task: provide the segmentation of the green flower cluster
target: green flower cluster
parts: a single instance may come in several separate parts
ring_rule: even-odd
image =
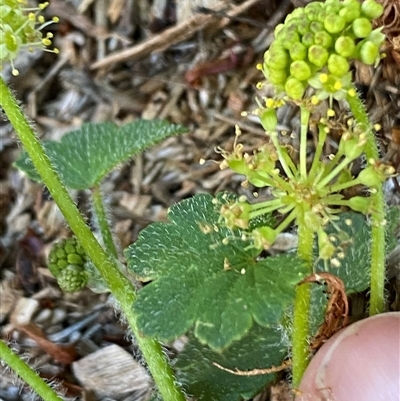
[[[379,48],[384,39],[381,28],[373,30],[371,21],[383,14],[383,7],[374,0],[366,0],[361,4],[356,0],[327,0],[323,2],[311,2],[306,7],[295,9],[286,19],[284,23],[277,26],[275,30],[275,39],[269,49],[264,56],[264,64],[260,67],[269,82],[275,86],[278,92],[285,92],[290,99],[300,100],[303,96],[308,85],[313,87],[319,100],[331,97],[338,99],[344,98],[351,85],[350,61],[359,60],[366,64],[371,65],[380,61]]]
[[[53,246],[48,258],[48,267],[50,271],[56,279],[61,289],[67,292],[77,292],[86,286],[89,280],[89,276],[85,269],[86,255],[83,249],[76,239],[77,238],[66,238],[55,244]]]
[[[40,13],[49,4],[48,2],[42,3],[36,8],[26,8],[26,0],[0,0],[0,66],[5,62],[10,62],[12,66],[12,71],[13,75],[18,75],[18,71],[14,66],[13,61],[20,50],[25,48],[31,51],[36,48],[44,50],[53,43],[51,40],[53,35],[48,32],[44,38],[42,32],[43,28],[52,23],[58,22],[58,18],[54,17],[51,21],[46,22],[44,18]],[[57,48],[50,51],[58,53]]]
[[[244,196],[237,201],[228,202],[221,207],[220,212],[228,228],[245,230],[252,239],[255,247],[261,249],[266,249],[273,244],[278,234],[282,232],[295,220],[309,231],[317,233],[321,258],[327,260],[331,258],[335,250],[324,230],[326,224],[335,220],[335,215],[340,212],[342,207],[347,207],[353,210],[368,215],[372,210],[371,198],[367,196],[354,196],[349,199],[345,198],[341,191],[360,185],[372,193],[376,191],[386,179],[396,173],[393,167],[372,160],[368,160],[368,166],[355,177],[352,173],[352,162],[364,153],[367,141],[364,127],[350,118],[345,125],[335,121],[333,110],[329,109],[326,117],[318,121],[318,143],[311,166],[307,171],[301,170],[306,163],[301,154],[300,166],[296,165],[291,156],[290,149],[280,144],[275,131],[268,132],[271,142],[256,150],[252,154],[244,152],[243,144],[235,142],[233,152],[219,150],[224,159],[220,165],[221,169],[229,168],[247,178],[242,184],[245,188],[250,184],[258,188],[269,187],[273,199],[255,203],[249,203]],[[276,211],[285,217],[278,226],[273,228],[266,226],[251,228],[251,221],[256,218]],[[342,131],[338,152],[324,158],[323,151],[330,130]],[[237,137],[241,134],[237,130]]]

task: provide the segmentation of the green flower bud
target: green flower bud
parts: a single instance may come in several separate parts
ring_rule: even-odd
[[[381,185],[384,181],[385,180],[385,176],[381,174],[381,172],[375,168],[373,167],[375,166],[370,165],[360,172],[357,178],[357,182],[358,181],[362,184],[369,187],[377,187]]]
[[[367,42],[363,43],[360,49],[359,56],[360,60],[364,63],[368,65],[373,65],[379,56],[379,47],[374,43],[369,41],[365,41]]]
[[[56,253],[57,258],[62,259],[66,259],[67,255],[66,251],[63,249],[58,249],[57,248]]]
[[[318,67],[323,67],[326,63],[328,59],[329,55],[328,51],[323,47],[319,45],[314,45],[309,48],[308,53],[308,58],[310,62]]]
[[[325,48],[329,48],[332,44],[332,36],[324,30],[323,30],[316,32],[314,38],[314,42],[316,45],[320,45],[324,47]]]
[[[69,264],[82,265],[84,264],[84,260],[79,255],[75,254],[68,254],[67,259],[69,263]]]
[[[298,60],[293,62],[290,66],[290,72],[293,77],[301,81],[304,81],[310,78],[312,74],[309,64],[302,60]]]
[[[279,69],[267,68],[266,70],[264,69],[265,74],[267,79],[274,85],[284,85],[285,82],[288,76],[285,69]]]
[[[279,69],[284,68],[289,65],[289,61],[290,61],[289,57],[288,52],[281,47],[276,47],[278,46],[274,45],[266,52],[265,56],[265,60],[268,66],[275,69]]]
[[[281,23],[277,25],[274,30],[274,35],[276,38],[284,27],[285,25],[282,23]]]
[[[282,43],[283,47],[289,50],[291,46],[295,45],[293,44],[299,42],[300,42],[300,37],[298,33],[294,30],[288,30],[290,31],[286,31],[284,36],[282,39]]]
[[[249,227],[250,214],[252,207],[248,202],[234,202],[236,203],[225,204],[221,206],[220,212],[225,220],[226,225],[230,228],[240,228],[245,229]]]
[[[322,31],[324,28],[323,24],[321,22],[317,21],[312,21],[310,25],[310,28],[311,32],[316,33]]]
[[[255,229],[252,231],[252,235],[254,243],[254,246],[258,249],[269,249],[274,242],[275,242],[277,235],[277,234],[273,228],[267,226],[263,226]]]
[[[299,100],[303,97],[305,90],[305,85],[299,80],[293,77],[290,77],[286,82],[285,86],[285,90],[288,96],[291,98],[295,100]]]
[[[348,2],[349,4],[344,6],[339,12],[339,15],[344,19],[346,23],[348,23],[352,22],[360,16],[361,11],[361,7],[358,1],[357,0],[353,0]]]
[[[368,36],[371,33],[372,29],[371,21],[366,18],[358,18],[352,22],[352,28],[354,35],[358,38],[364,38]]]
[[[361,6],[361,10],[364,15],[370,19],[375,19],[381,16],[382,15],[384,10],[382,5],[378,3],[374,0],[364,0]]]
[[[302,37],[302,38],[301,42],[308,48],[314,44],[314,34],[311,32],[306,32]]]
[[[275,109],[265,109],[260,116],[260,121],[265,131],[269,132],[274,131],[275,131],[277,126],[278,122]]]
[[[318,243],[318,247],[319,257],[324,260],[328,260],[332,258],[334,254],[336,248],[335,247],[331,242],[327,233],[326,234],[322,228],[321,228],[317,230]]]
[[[358,196],[356,196],[349,199],[348,202],[349,207],[355,211],[362,213],[366,215],[369,213],[371,206],[371,202],[370,198]]]
[[[301,35],[303,35],[310,31],[310,23],[307,18],[303,18],[305,17],[301,18],[298,24],[297,29],[298,33]]]
[[[324,26],[326,30],[330,33],[338,33],[342,31],[345,27],[346,21],[339,15],[334,14],[330,14],[325,17],[324,22]]]
[[[57,281],[61,289],[66,292],[75,292],[79,291],[85,287],[88,282],[88,275],[85,270],[78,266],[70,264],[58,275]]]
[[[76,238],[66,238],[53,245],[48,258],[48,267],[51,272],[56,279],[68,265],[76,265],[83,269],[86,259],[86,255]]]
[[[303,60],[306,58],[307,54],[307,48],[303,43],[299,42],[296,42],[289,50],[290,56],[293,61],[299,60]]]
[[[339,55],[347,58],[353,56],[355,51],[355,46],[356,48],[354,41],[351,37],[347,36],[341,36],[336,40],[335,45],[335,50]]]
[[[304,12],[306,16],[309,21],[317,21],[318,19],[318,14],[322,8],[322,4],[318,2],[312,2],[308,4],[307,4],[305,8],[304,7]]]
[[[333,54],[332,53],[329,57],[328,62],[328,69],[330,73],[340,77],[348,73],[350,68],[350,66],[346,58],[343,57],[339,55]]]

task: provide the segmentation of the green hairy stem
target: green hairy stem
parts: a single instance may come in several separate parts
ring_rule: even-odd
[[[26,363],[16,354],[0,339],[0,359],[6,363],[12,370],[32,388],[33,388],[38,395],[45,401],[61,401],[64,399],[57,395],[53,389]]]
[[[385,216],[385,204],[383,190],[383,186],[376,188],[376,193],[371,193],[372,208],[371,217],[371,259],[370,280],[371,284],[370,291],[370,305],[369,314],[373,315],[381,313],[385,311],[384,283],[385,281],[385,228],[383,223]],[[365,149],[365,153],[367,160],[379,160],[379,153],[373,129],[361,100],[358,96],[348,96],[347,99],[350,109],[357,121],[365,127],[367,136],[367,141]]]
[[[173,372],[162,352],[160,344],[153,340],[141,336],[137,329],[136,318],[132,310],[132,305],[136,297],[134,288],[130,281],[119,271],[115,258],[111,256],[101,247],[83,218],[56,172],[53,168],[49,159],[11,92],[2,78],[0,78],[0,103],[31,159],[43,182],[47,187],[69,225],[85,251],[101,274],[126,317],[131,328],[136,337],[139,346],[162,396],[165,401],[184,401],[185,397],[174,381]]]

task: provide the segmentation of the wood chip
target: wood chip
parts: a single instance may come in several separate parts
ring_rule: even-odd
[[[28,298],[21,297],[17,302],[14,309],[11,314],[10,318],[10,322],[15,325],[21,326],[26,325],[32,321],[33,316],[39,308],[39,303],[36,299]]]
[[[134,360],[132,356],[122,348],[116,345],[110,345],[77,361],[72,364],[73,371],[77,379],[87,391],[92,390],[98,398],[107,396],[114,398],[119,398],[123,395],[137,391],[143,391],[149,389],[150,378],[143,367]]]

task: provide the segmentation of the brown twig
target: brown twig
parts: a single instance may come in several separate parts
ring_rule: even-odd
[[[125,61],[129,59],[137,59],[148,55],[155,52],[160,52],[175,44],[180,42],[188,38],[198,31],[205,28],[212,23],[221,19],[213,15],[197,14],[188,20],[176,26],[170,28],[159,34],[148,39],[143,42],[126,49],[114,53],[92,64],[90,67],[93,70],[110,66],[110,65]],[[241,14],[260,0],[248,0],[241,4],[225,12],[228,17],[232,17]],[[229,18],[224,18],[217,23],[220,30],[230,22]],[[221,10],[225,3],[219,1],[214,8],[215,11]]]
[[[311,341],[311,348],[315,350],[319,349],[325,341],[342,328],[346,326],[348,318],[349,309],[347,297],[343,281],[339,278],[329,273],[320,272],[311,275],[302,280],[299,284],[315,282],[313,283],[320,283],[321,281],[325,281],[327,285],[328,304],[327,305],[323,324],[319,328],[318,332]]]
[[[282,371],[291,366],[291,360],[286,360],[280,365],[276,367],[274,366],[270,367],[272,368],[259,369],[255,369],[248,371],[242,371],[238,369],[232,370],[224,367],[213,361],[213,365],[224,371],[231,373],[235,375],[244,376],[252,376],[268,374],[275,373]]]

